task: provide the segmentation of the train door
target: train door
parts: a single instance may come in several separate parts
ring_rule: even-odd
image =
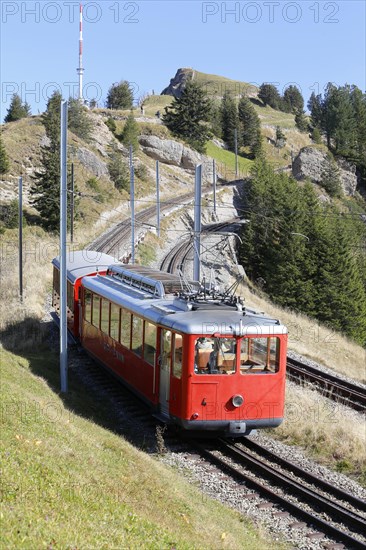
[[[159,398],[160,410],[162,414],[168,416],[169,414],[169,403],[170,381],[171,350],[172,334],[169,330],[161,329],[161,337],[160,348],[161,352],[160,357],[160,373],[159,394]]]

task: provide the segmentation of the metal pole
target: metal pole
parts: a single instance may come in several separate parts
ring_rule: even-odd
[[[213,194],[214,206],[214,210],[215,216],[217,212],[216,207],[216,163],[214,158],[213,160]]]
[[[70,242],[73,243],[74,223],[74,163],[72,163],[71,166],[71,189],[70,210]]]
[[[195,195],[194,218],[194,254],[193,277],[194,281],[200,281],[200,263],[201,245],[200,241],[201,233],[201,194],[202,172],[202,165],[197,165],[195,171]]]
[[[235,175],[237,178],[238,174],[238,143],[237,130],[236,128],[234,132],[235,142]]]
[[[130,193],[131,215],[131,262],[134,263],[135,261],[135,208],[134,185],[134,170],[132,152],[132,145],[130,145]]]
[[[67,101],[61,101],[60,154],[60,370],[61,392],[65,393],[68,391],[67,338],[67,270],[66,259],[67,225],[67,123],[68,105]]]
[[[21,175],[19,178],[19,209],[18,213],[19,219],[19,290],[20,302],[23,303],[23,203],[23,179]]]
[[[160,237],[160,202],[159,175],[159,161],[156,161],[156,191],[157,199],[156,197],[157,205],[157,236]]]

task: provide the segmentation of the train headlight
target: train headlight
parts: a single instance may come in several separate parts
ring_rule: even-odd
[[[237,394],[232,397],[232,402],[233,406],[238,407],[240,407],[244,402],[244,398],[239,394]]]

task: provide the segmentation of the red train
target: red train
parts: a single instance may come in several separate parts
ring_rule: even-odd
[[[115,264],[113,258],[100,254],[91,261],[91,251],[76,252],[68,262],[68,283],[70,299],[68,303],[69,328],[89,354],[116,375],[166,421],[177,424],[186,430],[210,432],[231,437],[247,435],[252,429],[277,426],[283,421],[287,340],[287,329],[277,321],[244,309],[241,301],[234,297],[220,296],[213,291],[184,289],[180,277],[138,265]],[[54,306],[58,305],[59,263],[54,259]]]

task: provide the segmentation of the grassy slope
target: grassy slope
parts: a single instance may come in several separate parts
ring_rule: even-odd
[[[100,402],[96,403],[72,380],[66,402],[50,389],[46,379],[57,384],[58,361],[56,357],[45,351],[22,358],[3,350],[1,354],[2,370],[2,447],[3,499],[1,511],[2,527],[2,548],[157,548],[242,548],[259,549],[268,544],[254,528],[237,513],[225,508],[218,503],[202,497],[199,491],[151,457],[133,447],[122,438],[100,425],[105,423],[108,413]],[[94,423],[91,419],[95,417],[100,424]],[[79,414],[71,411],[76,406]]]

